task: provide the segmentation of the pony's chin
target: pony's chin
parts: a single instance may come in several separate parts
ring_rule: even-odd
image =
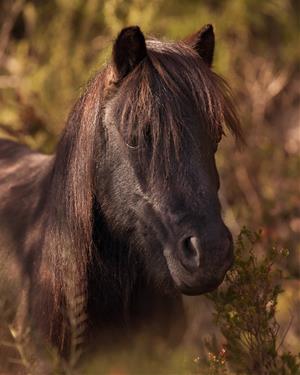
[[[227,269],[223,270],[219,274],[215,273],[214,275],[210,276],[204,274],[199,270],[193,273],[193,272],[189,273],[184,269],[180,267],[173,267],[172,263],[169,267],[169,271],[170,273],[176,288],[183,294],[190,296],[194,296],[202,294],[211,292],[216,289],[223,281],[226,274]]]
[[[193,285],[187,284],[183,282],[175,282],[176,287],[182,294],[190,296],[194,296],[203,294],[208,293],[213,291],[219,287],[223,280],[223,279],[219,280],[214,280],[210,282],[204,282],[201,284],[197,285]]]

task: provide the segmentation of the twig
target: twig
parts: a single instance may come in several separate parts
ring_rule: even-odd
[[[292,314],[291,313],[291,318],[287,327],[285,331],[282,336],[281,340],[276,350],[278,350],[283,344],[287,335],[287,333],[288,333],[290,329],[294,319],[294,315]]]
[[[17,332],[10,323],[9,325],[8,323],[8,328],[12,337],[13,338],[15,343],[15,347],[20,355],[20,359],[19,360],[11,359],[14,363],[22,364],[26,369],[28,371],[28,375],[31,375],[31,365],[27,359],[27,358],[24,352],[24,345],[23,341],[28,337],[28,331],[26,332],[20,337]]]
[[[7,135],[11,136],[20,140],[25,136],[25,132],[21,130],[17,130],[13,129],[8,125],[7,125],[0,123],[0,130],[4,130],[3,131],[8,134]]]
[[[16,76],[6,76],[2,75],[4,76],[0,76],[0,89],[13,88],[15,88],[19,86],[20,78]],[[0,49],[0,53],[1,55],[1,51]]]

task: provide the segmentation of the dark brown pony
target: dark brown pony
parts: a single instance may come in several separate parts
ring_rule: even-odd
[[[232,238],[221,218],[218,197],[219,180],[214,155],[226,125],[238,138],[241,134],[226,83],[211,70],[214,46],[213,28],[209,24],[187,40],[177,43],[146,40],[138,27],[130,27],[122,30],[114,43],[112,61],[93,78],[71,112],[54,156],[46,156],[30,150],[26,147],[7,140],[0,140],[0,233],[1,285],[10,290],[10,303],[15,307],[10,319],[18,333],[29,325],[67,356],[77,347],[83,336],[100,333],[101,343],[107,344],[110,338],[122,337],[126,341],[135,333],[144,331],[146,326],[152,333],[177,340],[183,327],[181,293],[193,295],[211,291],[221,283],[232,262]]]

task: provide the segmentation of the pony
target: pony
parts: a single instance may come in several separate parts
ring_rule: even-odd
[[[0,284],[9,290],[9,303],[14,306],[9,319],[16,332],[21,333],[28,325],[44,339],[56,347],[63,356],[69,357],[82,340],[88,340],[100,334],[102,344],[113,344],[118,338],[125,343],[136,333],[147,330],[168,340],[179,341],[185,327],[182,294],[197,295],[211,291],[219,286],[233,261],[232,236],[222,220],[218,197],[219,179],[215,161],[215,153],[226,127],[239,139],[242,135],[228,85],[211,69],[215,42],[213,27],[207,24],[200,31],[180,42],[166,42],[152,38],[146,39],[138,26],[124,28],[114,41],[111,61],[93,77],[71,111],[54,155],[44,155],[10,140],[0,140]]]

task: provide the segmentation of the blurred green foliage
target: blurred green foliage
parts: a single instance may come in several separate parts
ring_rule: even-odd
[[[278,260],[284,271],[284,277],[290,281],[284,286],[290,299],[285,302],[296,316],[293,331],[293,346],[299,345],[300,330],[298,317],[300,308],[299,296],[295,299],[294,286],[299,289],[300,267],[300,204],[299,189],[300,167],[300,121],[299,117],[300,97],[300,51],[299,47],[300,31],[300,2],[296,0],[137,0],[30,0],[1,0],[0,8],[0,136],[16,139],[46,153],[53,152],[65,122],[68,112],[87,81],[110,57],[112,40],[124,25],[138,24],[146,34],[167,39],[180,39],[197,30],[205,23],[215,24],[216,46],[214,69],[226,79],[232,87],[248,145],[240,153],[230,137],[224,137],[217,154],[221,183],[220,199],[224,210],[225,220],[234,234],[238,234],[243,225],[253,228],[262,228],[259,248],[262,253],[275,242],[290,249],[290,257]]]
[[[53,152],[69,110],[87,81],[110,57],[112,40],[123,26],[137,23],[146,34],[168,39],[180,39],[200,28],[204,23],[214,23],[217,38],[214,69],[227,79],[234,91],[248,145],[242,153],[237,153],[235,145],[228,139],[223,140],[218,157],[223,188],[221,195],[227,221],[232,230],[237,234],[242,224],[264,227],[266,239],[283,240],[293,253],[299,250],[300,214],[298,189],[300,136],[299,131],[300,74],[299,24],[300,3],[296,0],[210,0],[206,1],[184,0],[155,0],[150,2],[143,0],[77,0],[35,1],[18,0],[0,2],[0,21],[3,26],[0,35],[0,131],[2,135],[15,137],[31,146],[44,152]],[[293,255],[289,270],[299,278],[299,262]]]

